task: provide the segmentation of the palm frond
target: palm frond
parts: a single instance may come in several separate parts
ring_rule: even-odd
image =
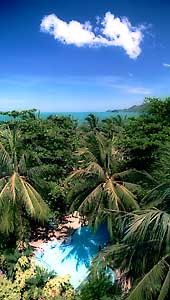
[[[67,181],[69,181],[73,179],[78,179],[76,180],[89,176],[87,175],[91,175],[91,172],[89,170],[85,169],[80,169],[76,170],[68,176]]]
[[[5,233],[8,235],[9,233],[14,231],[15,217],[15,208],[11,206],[10,202],[8,201],[4,203],[3,209],[0,209],[0,232]]]
[[[16,181],[17,177],[16,179],[17,175],[15,171],[9,179],[9,187],[11,194],[12,201],[15,202],[16,198]]]
[[[19,180],[22,187],[22,189],[20,189],[21,196],[21,200],[25,205],[26,208],[33,218],[43,221],[47,220],[48,216],[48,210],[49,212],[47,205],[42,198],[38,192],[27,182],[26,182],[24,178],[20,177],[19,176]]]
[[[127,232],[124,238],[125,241],[138,242],[142,242],[150,240],[158,241],[159,243],[159,250],[160,248],[160,251],[162,247],[166,248],[163,250],[167,251],[168,248],[169,250],[170,230],[170,215],[163,211],[158,210],[153,208],[153,209],[142,211],[137,212],[139,213],[134,214],[132,219],[127,230]]]
[[[128,189],[126,187],[123,182],[123,184],[116,183],[116,189],[117,193],[119,196],[122,202],[123,206],[126,211],[132,210],[136,210],[139,209],[139,206],[136,200],[134,199],[136,198],[134,194]]]
[[[76,184],[75,185],[71,187],[70,191],[68,193],[68,199],[70,202],[73,198],[73,201],[70,208],[70,212],[73,212],[74,210],[78,210],[83,200],[101,183],[97,180],[90,181],[90,179],[88,180],[76,182]]]
[[[7,182],[8,177],[4,177],[0,178],[0,191],[1,191]]]
[[[10,190],[10,183],[3,178],[1,181],[0,179],[1,184],[0,197],[0,209],[1,209],[5,206],[6,202],[8,202],[11,197]]]
[[[117,152],[113,151],[113,144],[112,140],[108,140],[100,133],[93,134],[89,134],[88,139],[89,140],[88,147],[80,150],[80,154],[88,153],[86,152],[92,153],[91,160],[85,161],[85,167],[74,171],[68,178],[67,181],[72,186],[72,190],[77,191],[69,193],[70,198],[73,200],[73,204],[71,205],[71,209],[76,208],[87,216],[88,214],[88,220],[91,214],[91,219],[94,224],[98,224],[98,220],[107,219],[108,225],[111,234],[112,218],[111,214],[106,215],[105,211],[106,209],[117,210],[125,210],[129,211],[134,209],[138,209],[139,207],[133,194],[130,189],[135,190],[136,185],[127,181],[124,183],[121,179],[119,172],[112,176],[112,172],[116,169],[116,163],[114,162],[115,156]]]
[[[135,169],[132,169],[128,170],[117,173],[114,174],[115,180],[121,180],[127,182],[131,182],[135,184],[139,184],[151,186],[155,187],[155,185],[158,185],[158,181],[153,178],[150,174],[145,171],[139,171]]]
[[[146,208],[150,208],[154,206],[157,207],[161,207],[166,209],[169,201],[170,201],[170,183],[161,183],[149,191],[143,199],[142,201]]]
[[[165,281],[168,273],[169,271],[169,265],[166,260],[167,257],[164,257],[146,274],[142,278],[134,289],[126,299],[127,300],[137,300],[135,299],[141,300],[152,299],[155,294],[156,297],[157,291],[157,287],[161,287]]]
[[[117,181],[117,183],[122,184],[123,182],[123,186],[127,187],[125,188],[132,192],[132,194],[141,188],[142,187],[138,184],[133,183],[124,181],[122,182]]]
[[[23,154],[22,155],[18,163],[18,169],[20,174],[26,174],[27,170],[26,161],[26,154],[25,153]]]
[[[67,181],[73,180],[79,180],[83,179],[88,180],[90,176],[92,179],[92,176],[99,180],[104,180],[105,175],[103,170],[99,164],[95,162],[90,162],[86,168],[76,170],[68,176]]]
[[[26,163],[26,156],[24,153],[21,157],[18,164],[16,146],[18,132],[12,131],[8,128],[2,130],[1,135],[1,139],[3,143],[0,144],[0,171],[1,175],[0,182],[0,231],[8,233],[13,231],[19,219],[20,230],[22,231],[22,221],[24,213],[26,212],[28,216],[39,220],[43,222],[48,218],[48,208],[46,204],[43,200],[39,193],[31,186],[21,174],[28,175]],[[37,170],[33,170],[38,174]]]
[[[95,187],[82,202],[81,205],[80,205],[78,210],[81,212],[86,212],[87,210],[90,211],[92,210],[95,202],[98,201],[101,196],[102,192],[103,183],[99,183],[101,184],[98,184],[96,188]]]
[[[104,188],[106,192],[107,196],[108,194],[109,203],[108,207],[104,207],[106,208],[120,210],[118,209],[122,206],[121,201],[117,194],[115,190],[115,187],[116,183],[113,183],[111,179],[108,179],[106,183],[104,184]]]
[[[88,141],[88,149],[92,154],[95,158],[95,160],[102,168],[106,168],[106,156],[108,156],[108,144],[109,144],[107,140],[102,134],[98,133],[96,134],[90,134],[87,143]],[[110,154],[111,156],[111,153]]]
[[[105,176],[104,171],[99,164],[95,162],[91,162],[91,164],[90,162],[86,169],[87,171],[88,172],[99,176],[99,177],[104,179]]]
[[[167,297],[170,287],[170,268],[167,274],[163,284],[161,288],[160,293],[158,297],[158,300],[165,300],[166,296]]]
[[[3,173],[4,169],[6,173],[10,173],[13,167],[12,162],[12,160],[10,156],[2,144],[0,144],[0,165],[2,166],[0,166],[2,170]]]
[[[84,147],[85,148],[80,148],[76,153],[77,156],[83,156],[87,157],[90,161],[92,161],[96,162],[96,158],[94,154],[90,151],[89,150],[88,148]]]

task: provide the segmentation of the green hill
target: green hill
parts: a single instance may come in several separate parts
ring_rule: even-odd
[[[140,112],[138,113],[146,112],[148,107],[148,104],[146,103],[144,103],[140,105],[134,105],[129,108],[125,109],[121,109],[117,110],[119,109],[112,110],[108,110],[108,111],[115,112]]]

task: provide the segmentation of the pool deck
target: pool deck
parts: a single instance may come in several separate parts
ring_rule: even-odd
[[[55,229],[49,229],[46,233],[46,238],[41,238],[41,234],[42,236],[44,232],[44,228],[39,228],[39,230],[40,234],[29,242],[30,246],[34,249],[44,249],[48,241],[53,241],[58,240],[63,241],[67,238],[74,233],[74,231],[82,226],[83,222],[82,218],[80,217],[78,213],[75,212],[74,214],[68,215],[63,218],[63,222]]]

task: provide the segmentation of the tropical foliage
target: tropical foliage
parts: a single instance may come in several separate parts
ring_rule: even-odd
[[[121,158],[113,147],[113,140],[108,140],[102,135],[98,133],[94,135],[89,135],[88,140],[87,147],[79,150],[78,154],[84,159],[80,161],[80,167],[73,172],[69,177],[70,183],[75,183],[75,190],[71,184],[71,190],[70,195],[74,200],[71,207],[72,210],[79,210],[80,213],[89,217],[89,221],[96,226],[103,221],[106,216],[104,213],[105,209],[120,210],[126,210],[128,211],[139,208],[138,204],[132,191],[134,189],[135,185],[129,182],[123,181],[124,172],[118,172],[119,161]],[[110,231],[112,234],[112,220],[108,214],[107,219]]]
[[[56,276],[54,272],[49,273],[42,269],[31,264],[31,262],[29,258],[25,256],[21,256],[18,260],[15,266],[15,279],[12,281],[6,277],[0,277],[0,299],[9,300],[7,299],[15,300],[13,299],[20,300],[31,300],[29,299],[38,300],[50,300],[48,299],[57,300],[76,300],[76,295],[69,281],[69,276],[62,276],[64,277]]]
[[[26,177],[32,170],[27,171],[26,161],[26,157],[24,152],[19,158],[16,151],[16,147],[17,133],[12,131],[8,129],[3,129],[1,133],[0,156],[0,175],[1,173],[0,182],[0,230],[7,233],[16,231],[22,240],[24,235],[23,226],[25,212],[28,217],[37,219],[42,222],[47,221],[48,213],[48,208],[46,204],[40,195],[26,179]]]
[[[119,222],[119,229],[122,237],[117,245],[112,245],[103,250],[99,255],[98,259],[94,263],[94,269],[99,268],[106,268],[108,264],[114,269],[119,271],[119,283],[121,283],[123,290],[127,291],[127,285],[129,290],[132,286],[132,290],[125,299],[129,300],[140,299],[140,300],[149,299],[160,300],[169,299],[170,293],[169,275],[170,271],[170,229],[169,198],[169,187],[168,183],[164,184],[162,183],[147,193],[142,202],[142,209],[128,214],[117,214],[117,219]],[[128,281],[131,284],[127,284]],[[113,215],[115,216],[115,211]]]
[[[83,300],[87,300],[91,299],[96,300],[120,300],[120,296],[121,297],[119,293],[120,292],[112,282],[109,277],[102,273],[101,272],[98,276],[90,278],[82,285],[80,293],[80,299]]]
[[[169,133],[170,117],[170,99],[149,98],[145,100],[145,111],[138,116],[131,118],[121,116],[112,117],[101,121],[93,114],[89,114],[84,123],[80,125],[70,117],[51,116],[47,119],[42,119],[40,114],[34,110],[0,113],[10,118],[3,121],[0,126],[0,268],[4,274],[0,278],[0,298],[9,299],[69,299],[100,299],[153,300],[168,300],[170,296],[170,167],[170,137]],[[28,236],[26,232],[32,228],[53,218],[53,222],[60,222],[61,216],[70,210],[77,210],[91,224],[96,227],[102,222],[107,222],[111,237],[109,245],[99,252],[92,265],[91,274],[77,296],[71,285],[68,278],[62,278],[31,265],[29,249],[28,253],[24,252],[25,240]],[[108,267],[116,272],[116,281],[114,286],[103,273]],[[29,257],[20,256],[24,253]]]
[[[90,131],[96,132],[99,131],[100,124],[99,119],[95,114],[90,113],[85,119],[86,123],[86,124]]]

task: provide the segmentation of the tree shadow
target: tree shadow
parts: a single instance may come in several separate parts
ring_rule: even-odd
[[[73,258],[77,260],[76,267],[77,271],[80,265],[85,265],[87,269],[88,267],[89,269],[92,260],[97,253],[108,243],[109,239],[109,235],[107,229],[105,225],[101,225],[98,229],[97,232],[94,233],[90,227],[86,226],[80,228],[72,235],[70,244],[66,243],[61,245],[61,250],[66,253],[65,254],[63,261],[69,259]],[[69,238],[68,241],[69,243]]]
[[[62,240],[67,238],[74,230],[74,229],[69,226],[63,224],[61,228],[43,227],[39,227],[35,229],[34,230],[31,235],[30,240],[34,242],[36,242],[41,241],[46,243],[50,241],[50,242]]]

